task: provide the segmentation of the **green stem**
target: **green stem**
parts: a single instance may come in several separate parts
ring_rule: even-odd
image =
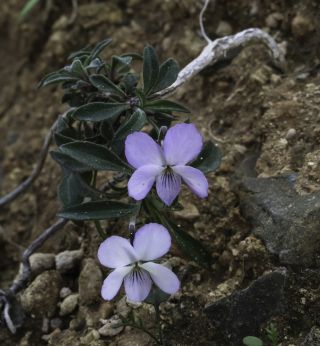
[[[107,236],[106,232],[103,231],[105,230],[103,230],[99,220],[95,220],[94,222],[97,230],[102,239],[104,240],[108,237]]]

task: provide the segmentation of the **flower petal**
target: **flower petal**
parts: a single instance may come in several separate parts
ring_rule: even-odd
[[[156,165],[161,166],[164,164],[164,160],[162,148],[148,135],[142,132],[134,132],[127,137],[125,143],[125,155],[128,161],[134,168],[138,168],[145,165]]]
[[[176,172],[176,173],[180,175],[186,184],[188,185],[192,192],[193,192],[199,197],[204,198],[208,196],[208,182],[204,174],[199,170],[195,168],[188,166],[175,166],[171,168]]]
[[[156,188],[158,195],[163,202],[167,205],[170,206],[175,199],[178,195],[181,189],[181,180],[180,176],[176,174],[172,171],[168,172],[167,170],[157,177],[156,182]]]
[[[122,237],[118,236],[111,236],[104,241],[100,246],[98,250],[98,258],[101,264],[107,267],[112,268],[116,268],[125,266],[133,263],[137,261],[136,254],[132,246],[128,240]]]
[[[147,263],[140,264],[139,266],[148,271],[152,279],[157,286],[163,291],[169,294],[173,294],[177,292],[178,291],[180,287],[180,283],[178,278],[177,277],[171,270],[167,268],[162,265],[151,262],[147,262]]]
[[[157,176],[160,174],[163,169],[161,166],[151,165],[147,165],[139,168],[134,172],[128,182],[128,195],[136,200],[140,200],[144,199],[151,189],[155,181]]]
[[[124,282],[125,289],[127,296],[130,301],[137,302],[142,302],[148,295],[151,289],[152,283],[150,276],[148,272],[144,270],[139,268],[141,270],[133,270],[129,275],[125,277]]]
[[[164,139],[163,144],[164,154],[166,161],[168,165],[184,165],[197,157],[201,150],[203,145],[203,141],[201,135],[197,129],[194,124],[177,124],[168,130]]]
[[[135,234],[133,245],[135,251],[139,259],[145,261],[150,261],[158,258],[164,255],[169,251],[171,244],[171,238],[169,233],[167,229],[161,225],[156,223],[149,223],[140,228]]]
[[[113,299],[118,292],[122,284],[124,277],[131,272],[134,266],[128,266],[124,267],[118,268],[112,271],[104,281],[101,292],[103,299],[108,300],[109,300]]]

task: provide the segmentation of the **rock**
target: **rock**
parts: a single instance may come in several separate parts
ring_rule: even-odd
[[[117,302],[116,307],[116,311],[118,315],[125,318],[128,317],[128,316],[132,310],[132,308],[127,304],[127,300],[125,296],[124,296]]]
[[[147,334],[137,330],[131,330],[129,331],[125,330],[127,331],[117,338],[117,346],[149,346],[154,344],[154,340],[148,335]]]
[[[89,305],[100,300],[101,295],[102,279],[103,281],[102,273],[96,261],[91,258],[84,260],[84,265],[79,277],[79,285],[80,303],[84,305]]]
[[[55,259],[56,265],[57,270],[61,272],[61,273],[65,273],[73,269],[79,264],[83,257],[83,253],[82,249],[78,249],[80,250],[66,251],[62,252],[56,255]]]
[[[218,37],[222,37],[230,35],[233,33],[233,29],[230,23],[229,23],[225,21],[220,21],[216,30],[215,33]]]
[[[92,345],[93,342],[100,339],[100,335],[98,331],[94,329],[92,330],[90,330],[86,335],[81,337],[80,340],[81,344],[86,345]]]
[[[71,289],[67,287],[62,287],[64,288],[61,288],[60,292],[59,296],[60,294],[60,298],[64,299],[65,298],[71,294],[72,294],[72,293]]]
[[[98,330],[99,334],[103,336],[109,336],[111,337],[116,335],[120,333],[124,328],[124,327],[120,318],[116,315],[115,315],[109,319],[105,320],[102,320],[102,321],[104,325]]]
[[[271,14],[267,16],[265,22],[267,27],[274,29],[278,27],[279,23],[283,20],[283,15],[281,13],[275,12],[276,13],[271,13]]]
[[[298,38],[302,38],[305,37],[309,34],[315,30],[315,26],[313,22],[312,18],[310,18],[305,15],[301,14],[297,14],[292,20],[291,25],[292,34]]]
[[[62,322],[61,318],[52,318],[50,322],[50,326],[52,330],[58,329],[62,329],[63,325],[63,320]]]
[[[257,178],[247,177],[242,179],[242,183],[240,197],[242,212],[252,223],[254,227],[252,232],[264,241],[268,251],[279,256],[281,263],[308,266],[320,262],[319,250],[320,236],[319,228],[320,208],[320,191],[304,196],[299,195],[294,189],[295,175],[282,176],[267,178]]]
[[[99,314],[100,318],[105,319],[107,319],[111,317],[113,313],[114,307],[112,303],[110,302],[104,302],[100,305],[99,310]]]
[[[21,303],[26,312],[32,314],[36,316],[46,316],[50,317],[54,315],[59,298],[59,294],[61,283],[61,278],[59,273],[54,270],[44,272],[35,278],[35,279],[30,285],[23,293],[21,296]]]
[[[192,220],[198,218],[200,215],[199,211],[195,205],[189,202],[183,202],[183,209],[179,211],[176,211],[175,214],[178,217],[183,218],[181,219]]]
[[[278,313],[282,303],[284,286],[288,271],[284,268],[280,268],[275,271],[264,275],[255,280],[249,287],[243,290],[237,291],[228,296],[218,300],[205,308],[205,312],[214,321],[225,337],[229,339],[226,344],[231,345],[239,345],[239,340],[248,335],[258,335],[260,326],[271,318],[274,314]]]
[[[314,326],[301,344],[300,346],[316,346],[320,345],[320,329],[318,326]]]
[[[37,275],[44,271],[52,269],[55,267],[55,256],[54,254],[44,253],[35,253],[31,255],[29,259],[30,263],[31,271],[33,274]]]
[[[65,316],[70,314],[75,310],[78,305],[79,298],[79,294],[71,294],[64,299],[60,306],[60,316]]]

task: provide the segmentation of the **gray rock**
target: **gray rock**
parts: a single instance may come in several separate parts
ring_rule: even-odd
[[[63,299],[72,294],[72,292],[70,288],[68,287],[63,287],[62,289],[61,287],[60,294],[60,298],[62,298]]]
[[[35,278],[35,279],[26,290],[22,293],[21,298],[21,303],[26,312],[32,314],[36,316],[45,316],[52,317],[56,309],[59,298],[59,294],[61,283],[61,278],[59,273],[54,270],[44,272]]]
[[[55,259],[56,265],[57,270],[61,272],[61,273],[65,273],[75,268],[81,261],[83,257],[83,253],[82,249],[78,249],[80,250],[66,251],[62,252],[56,255]]]
[[[31,268],[31,272],[36,275],[40,274],[42,272],[47,270],[54,269],[55,265],[55,256],[54,254],[46,253],[35,253],[31,255],[29,259]]]
[[[277,177],[267,178],[257,178],[247,177],[242,179],[240,198],[241,207],[244,216],[250,220],[254,226],[253,233],[264,241],[267,248],[270,252],[279,256],[281,263],[308,266],[320,263],[320,234],[319,230],[320,208],[320,192],[313,193],[308,195],[302,196],[297,193],[294,188],[295,175]]]
[[[96,261],[91,258],[84,260],[84,265],[79,277],[79,285],[80,303],[84,305],[89,305],[100,300],[102,283],[103,278],[102,273]]]
[[[58,329],[62,329],[63,325],[63,320],[62,322],[61,318],[52,318],[50,322],[50,326],[52,330]]]
[[[214,321],[225,337],[229,339],[226,344],[231,346],[242,345],[241,339],[248,335],[258,335],[260,326],[271,318],[274,314],[278,313],[282,306],[283,298],[283,293],[287,272],[285,268],[280,268],[275,271],[264,275],[255,280],[248,288],[240,291],[236,291],[231,295],[218,300],[205,308],[205,311],[212,320]]]
[[[120,333],[124,328],[124,327],[120,318],[116,315],[115,315],[110,318],[111,319],[103,320],[102,321],[104,324],[98,331],[100,335],[105,336],[109,336],[111,337],[116,335]]]
[[[314,326],[301,344],[300,346],[319,346],[320,344],[320,328],[316,326]]]
[[[78,305],[79,298],[79,294],[71,294],[64,299],[60,306],[60,316],[65,316],[70,314],[75,310]]]

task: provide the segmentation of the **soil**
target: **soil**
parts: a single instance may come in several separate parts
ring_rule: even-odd
[[[176,217],[182,227],[203,242],[215,260],[211,270],[205,270],[183,258],[174,247],[169,260],[182,280],[182,290],[168,302],[162,304],[161,317],[163,321],[164,333],[169,345],[230,345],[224,336],[227,331],[219,330],[203,310],[206,305],[237,290],[244,288],[265,272],[279,267],[279,260],[267,251],[262,241],[253,236],[251,223],[242,216],[238,192],[233,182],[240,163],[252,153],[259,154],[256,168],[258,177],[268,177],[294,172],[298,174],[297,189],[302,195],[320,190],[320,74],[320,30],[318,25],[320,17],[320,2],[311,0],[225,0],[210,5],[206,14],[205,27],[210,37],[238,32],[249,27],[263,28],[272,35],[286,52],[287,71],[280,71],[271,66],[267,51],[261,45],[252,45],[244,49],[233,61],[206,70],[178,90],[173,98],[186,104],[193,112],[192,118],[206,138],[215,141],[223,151],[223,161],[220,168],[209,177],[210,197],[201,203],[185,189],[182,203],[186,205],[186,213]],[[183,66],[197,56],[206,43],[199,34],[198,15],[203,2],[190,0],[152,1],[133,0],[91,1],[79,0],[76,16],[72,23],[72,1],[54,0],[39,3],[27,18],[19,20],[19,12],[24,4],[24,0],[7,0],[0,3],[0,76],[1,80],[0,111],[0,186],[2,195],[8,192],[30,175],[38,156],[44,138],[54,120],[65,109],[61,102],[62,91],[57,88],[37,89],[37,84],[44,75],[63,66],[71,52],[111,36],[114,42],[106,52],[108,56],[132,51],[141,52],[146,42],[154,45],[161,59],[173,57]],[[56,190],[60,177],[60,171],[54,161],[49,158],[40,177],[27,192],[0,212],[0,288],[7,289],[17,273],[22,252],[30,242],[54,221],[59,207]],[[70,314],[61,318],[62,324],[55,328],[53,323],[47,328],[48,321],[59,317],[60,298],[51,316],[43,316],[35,311],[16,335],[11,335],[3,326],[0,330],[0,345],[147,345],[153,342],[141,332],[128,329],[113,337],[99,337],[96,332],[101,327],[100,318],[102,301],[86,303]],[[290,274],[286,290],[286,308],[261,327],[259,336],[268,344],[265,328],[272,321],[279,332],[278,342],[282,345],[299,345],[313,326],[319,324],[320,293],[318,268],[288,267]],[[100,239],[91,225],[81,226],[69,225],[43,246],[40,252],[56,254],[66,250],[84,249],[84,258],[79,268],[62,276],[62,286],[77,292],[86,259],[94,256]],[[91,326],[87,321],[74,328],[75,321],[85,314],[93,314]],[[150,311],[144,306],[136,309],[137,313],[150,319]],[[119,308],[115,302],[108,305],[111,312]]]

